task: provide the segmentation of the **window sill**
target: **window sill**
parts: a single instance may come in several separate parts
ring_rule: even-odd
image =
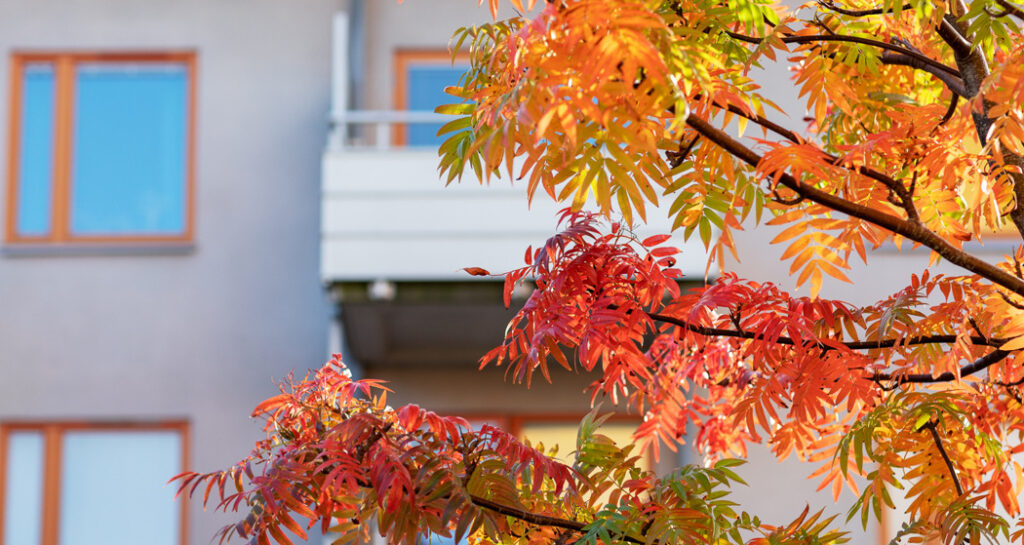
[[[123,243],[67,243],[63,244],[45,243],[5,243],[0,250],[0,256],[13,258],[26,257],[127,256],[168,256],[189,255],[195,253],[196,247],[195,242],[145,242]]]

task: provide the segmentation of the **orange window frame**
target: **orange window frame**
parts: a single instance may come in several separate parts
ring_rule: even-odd
[[[7,205],[5,212],[5,241],[9,244],[38,244],[69,243],[73,244],[134,243],[154,244],[191,242],[194,237],[196,86],[196,53],[189,51],[175,52],[14,52],[10,64],[10,117],[8,137]],[[75,87],[74,69],[79,63],[122,62],[164,64],[172,63],[182,65],[187,73],[186,120],[184,211],[184,233],[169,235],[74,235],[70,228],[71,162]],[[55,85],[54,132],[51,228],[48,236],[24,236],[17,232],[19,162],[21,147],[22,79],[27,65],[40,62],[52,63],[55,71]]]
[[[408,71],[410,67],[420,65],[427,65],[449,67],[454,63],[468,63],[470,59],[469,53],[465,50],[454,53],[445,49],[400,49],[394,52],[393,62],[394,76],[394,93],[393,102],[395,110],[404,111],[408,109],[409,98],[407,92],[409,80]],[[405,124],[397,124],[394,129],[392,140],[392,145],[400,147],[407,145],[407,128]]]
[[[187,472],[190,468],[190,429],[187,421],[178,420],[155,422],[108,422],[104,423],[73,421],[37,422],[14,422],[0,423],[0,545],[16,545],[4,543],[4,535],[6,508],[7,452],[10,433],[32,431],[40,433],[44,439],[42,528],[40,545],[59,545],[61,463],[62,459],[61,439],[65,432],[82,430],[97,431],[177,431],[181,438],[181,469]],[[188,545],[188,496],[184,495],[178,498],[180,532],[179,545]]]
[[[556,424],[577,425],[584,417],[586,413],[526,413],[522,414],[490,413],[472,413],[462,416],[470,422],[492,422],[509,434],[524,440],[523,429],[530,425]],[[641,422],[637,417],[625,414],[613,413],[605,423],[610,424],[634,424],[638,426]],[[654,453],[648,452],[644,454],[650,467],[654,467]]]

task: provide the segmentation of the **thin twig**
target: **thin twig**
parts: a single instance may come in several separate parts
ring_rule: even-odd
[[[937,430],[936,422],[931,419],[916,430],[921,431],[926,428],[930,433],[935,443],[940,454],[943,459],[952,478],[956,490],[959,496],[963,496],[964,491],[956,473],[955,468],[942,443]]]
[[[960,368],[958,374],[948,371],[936,376],[927,373],[901,374],[877,373],[871,376],[871,380],[879,383],[893,381],[894,383],[890,390],[902,384],[915,383],[928,383],[951,382],[963,377],[972,375],[985,369],[1009,356],[1007,352],[998,349]]]
[[[585,531],[586,523],[532,512],[502,504],[473,494],[468,495],[473,504],[506,516],[512,517],[534,525],[562,528],[581,533]],[[644,545],[646,541],[627,535],[621,535],[620,538],[624,541],[638,545]]]
[[[1002,9],[1002,12],[995,12],[991,11],[986,6],[985,10],[990,16],[995,18],[1004,17],[1008,15],[1012,15],[1024,21],[1024,9],[1016,6],[1005,0],[996,0]]]
[[[473,494],[469,494],[470,499],[474,505],[536,525],[556,527],[580,532],[584,531],[586,524],[582,522],[546,515],[535,513],[514,507],[505,505]],[[637,543],[644,543],[638,540]]]
[[[794,43],[798,44],[824,42],[839,42],[856,43],[871,46],[901,54],[918,60],[922,63],[960,78],[961,74],[958,70],[935,60],[923,54],[905,47],[877,40],[857,36],[839,35],[820,35],[785,36],[778,38],[784,43]],[[753,44],[761,44],[764,39],[727,30],[726,34],[737,40]]]
[[[879,8],[860,10],[853,10],[842,8],[828,1],[823,0],[819,0],[818,5],[832,11],[845,15],[856,17],[860,17],[876,15],[880,15],[886,13],[892,13],[894,9]],[[899,9],[904,10],[914,9],[912,4],[905,4]]]
[[[945,125],[947,123],[951,120],[956,111],[960,97],[959,95],[954,92],[951,97],[949,105],[946,112],[940,121],[939,126]]]
[[[680,142],[679,151],[675,152],[668,152],[667,155],[671,165],[674,168],[678,167],[689,155],[700,139],[700,135],[695,135],[692,140],[684,146],[682,142]]]
[[[788,336],[780,336],[769,340],[761,333],[703,326],[686,321],[675,317],[657,313],[648,312],[647,315],[653,320],[674,325],[702,335],[714,337],[727,337],[766,341],[770,341],[776,344],[793,346],[811,344],[817,345],[826,350],[835,350],[834,346],[826,345],[820,342],[798,342]],[[897,339],[893,338],[870,341],[847,341],[838,343],[852,350],[867,350],[926,344],[947,344],[956,342],[961,337],[951,334],[949,335],[927,335]],[[1008,339],[994,338],[988,338],[980,335],[967,337],[973,345],[997,347],[1006,342]]]

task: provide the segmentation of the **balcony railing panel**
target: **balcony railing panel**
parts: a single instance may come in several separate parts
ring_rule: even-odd
[[[424,111],[366,110],[355,110],[333,114],[331,120],[331,136],[329,144],[330,148],[336,150],[352,148],[374,149],[384,151],[396,148],[406,149],[411,147],[396,143],[395,135],[400,128],[418,124],[433,124],[444,123],[454,120],[453,116]]]
[[[540,193],[529,206],[524,183],[510,184],[507,179],[495,179],[488,185],[481,185],[470,172],[463,181],[447,185],[439,178],[437,153],[434,149],[362,148],[348,146],[328,149],[323,159],[321,272],[324,281],[421,280],[464,280],[470,278],[460,268],[478,265],[494,272],[503,272],[522,265],[524,252],[528,246],[536,247],[556,232],[557,211],[563,207]],[[684,254],[679,264],[686,273],[696,278],[703,276],[707,253],[698,241],[684,245]],[[670,220],[657,210],[649,210],[650,223],[638,231],[639,237],[670,231]]]

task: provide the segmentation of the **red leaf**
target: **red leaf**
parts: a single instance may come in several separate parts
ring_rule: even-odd
[[[651,255],[655,257],[663,257],[673,255],[679,253],[679,249],[672,247],[659,247],[651,251]]]
[[[476,267],[467,267],[462,269],[473,276],[491,276],[490,272],[482,268]]]
[[[413,431],[419,428],[422,423],[423,417],[420,407],[413,404],[402,407],[398,412],[398,418],[405,430],[409,432]]]
[[[648,237],[642,241],[642,245],[646,247],[651,247],[656,246],[666,241],[671,238],[671,235],[665,234],[661,234]]]
[[[255,407],[251,415],[253,417],[273,411],[282,406],[288,403],[291,398],[291,394],[279,394],[268,399],[262,402]]]

